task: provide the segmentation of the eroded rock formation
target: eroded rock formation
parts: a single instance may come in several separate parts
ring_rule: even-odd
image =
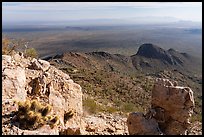
[[[82,106],[82,93],[80,85],[74,83],[72,79],[66,74],[52,66],[47,61],[34,59],[24,58],[22,54],[16,54],[12,56],[2,55],[2,105],[3,109],[2,114],[2,126],[3,134],[49,134],[47,135],[55,134],[59,134],[59,131],[69,130],[73,129],[78,129],[76,133],[83,133],[84,127],[85,127],[81,122],[81,118],[83,113]],[[18,109],[18,106],[13,101],[24,101],[27,99],[31,100],[35,99],[42,103],[47,104],[51,104],[52,108],[51,114],[59,116],[60,120],[60,125],[56,126],[54,129],[50,129],[48,125],[46,125],[39,129],[34,131],[23,130],[15,126],[12,122],[12,113]],[[72,109],[74,115],[68,120],[64,121],[64,114]],[[66,133],[70,134],[73,132],[68,132]]]
[[[193,109],[195,105],[194,102],[193,91],[188,87],[183,87],[177,86],[177,83],[173,83],[167,79],[156,79],[156,81],[152,91],[152,97],[151,108],[146,114],[140,113],[131,113],[128,118],[127,121],[128,128],[129,132],[129,134],[149,134],[147,135],[155,134],[176,135],[186,135],[190,126],[190,119],[193,113]]]

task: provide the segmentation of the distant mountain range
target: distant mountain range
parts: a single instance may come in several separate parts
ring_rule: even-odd
[[[129,72],[137,71],[141,71],[145,73],[154,73],[159,72],[163,70],[177,70],[183,73],[201,73],[202,68],[201,65],[202,65],[200,59],[197,58],[190,55],[186,53],[181,53],[173,49],[165,50],[153,44],[149,43],[145,43],[140,46],[137,53],[134,55],[130,56],[126,56],[118,54],[112,54],[105,52],[98,52],[80,53],[68,52],[64,54],[60,55],[49,56],[43,57],[41,58],[48,60],[61,58],[62,60],[67,61],[76,60],[72,63],[79,67],[83,66],[88,67],[98,67],[106,69],[108,68],[112,70],[118,70],[122,72],[124,71]]]
[[[33,27],[34,26],[51,26],[49,27],[56,26],[70,26],[68,25],[75,26],[109,26],[114,25],[112,26],[119,25],[175,25],[192,27],[199,26],[201,27],[202,26],[202,22],[198,22],[186,20],[181,20],[177,18],[173,17],[164,16],[164,17],[151,16],[148,16],[144,17],[140,17],[126,18],[120,19],[122,18],[110,18],[92,19],[84,19],[72,20],[54,21],[25,21],[7,22],[3,21],[2,24],[2,28],[4,29],[9,27],[10,28],[22,27],[29,26]]]

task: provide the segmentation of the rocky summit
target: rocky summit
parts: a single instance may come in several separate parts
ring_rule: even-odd
[[[189,72],[193,73],[196,72],[201,72],[200,66],[201,66],[199,59],[186,53],[181,53],[171,48],[167,50],[164,49],[156,45],[149,43],[145,43],[140,46],[136,54],[131,56],[132,63],[134,67],[138,70],[139,70],[150,73],[158,72],[164,70],[168,70],[175,69],[180,70],[188,75],[190,75]],[[197,67],[192,67],[194,66],[199,66]]]
[[[163,49],[157,46],[150,43],[146,43],[142,45],[141,45],[136,55],[145,57],[150,58],[160,59],[167,62],[171,64],[173,64],[173,62],[171,58],[170,54]]]

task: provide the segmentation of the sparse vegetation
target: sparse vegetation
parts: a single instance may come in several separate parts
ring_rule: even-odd
[[[94,114],[98,113],[99,112],[104,112],[113,113],[119,111],[115,106],[109,106],[102,104],[100,104],[95,101],[93,100],[95,99],[88,98],[87,99],[83,99],[83,105],[84,109],[88,111],[89,113]]]
[[[19,47],[25,46],[26,44],[26,42],[24,40],[20,39],[15,39],[17,40],[12,39],[8,39],[10,38],[4,36],[3,38],[2,36],[2,54],[5,55],[10,55],[15,51],[19,51],[23,52],[25,57],[38,58],[38,54],[36,50],[33,48],[27,48],[27,45],[26,48],[27,49],[23,50],[21,48],[21,51]]]
[[[133,112],[134,110],[135,105],[132,103],[124,103],[122,107],[122,110],[125,112]]]
[[[109,59],[108,62],[104,59],[100,59],[88,56],[86,54],[82,56],[72,56],[68,54],[63,57],[64,62],[68,61],[73,64],[75,67],[68,65],[64,63],[58,63],[54,61],[50,61],[57,67],[62,69],[64,72],[69,74],[71,78],[77,83],[81,85],[83,92],[95,99],[88,100],[90,99],[84,100],[83,99],[85,110],[92,111],[89,113],[106,112],[110,112],[119,111],[123,112],[134,111],[138,111],[143,112],[150,107],[151,101],[151,92],[154,83],[153,79],[159,77],[166,78],[178,81],[178,85],[189,86],[194,91],[196,100],[197,95],[200,95],[201,88],[201,84],[198,83],[196,78],[187,78],[190,76],[185,74],[178,71],[171,70],[167,70],[161,71],[157,73],[147,73],[139,71],[131,70],[126,67],[122,69],[123,65],[120,64],[112,59]],[[199,116],[201,113],[201,105],[196,101],[196,107],[195,111],[197,111]],[[110,71],[107,66],[111,64],[112,67],[117,66],[117,71]],[[113,105],[108,108],[107,106],[107,101],[102,101],[97,104],[98,100],[107,100]],[[80,58],[87,58],[87,62],[85,61],[82,63]],[[74,73],[71,71],[77,68],[78,71]],[[92,66],[89,62],[93,62]],[[203,80],[200,77],[199,81]]]
[[[98,112],[102,110],[100,106],[93,100],[95,99],[88,98],[86,99],[84,99],[83,102],[83,106],[88,112],[93,113],[93,114]]]

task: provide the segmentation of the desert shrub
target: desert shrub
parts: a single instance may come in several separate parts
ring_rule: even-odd
[[[36,100],[32,100],[32,101],[27,100],[24,102],[18,102],[18,110],[16,114],[16,117],[13,119],[14,121],[19,123],[19,127],[23,129],[33,130],[38,128],[46,124],[49,124],[52,129],[57,123],[58,125],[59,118],[58,116],[54,116],[48,115],[51,111],[51,107],[52,106],[48,105],[45,106],[41,104],[41,103]]]
[[[113,113],[118,111],[115,107],[107,106],[105,110],[106,112]]]
[[[5,55],[10,55],[13,50],[15,49],[16,45],[14,45],[10,39],[6,38],[2,38],[2,54]]]
[[[132,103],[124,103],[121,109],[122,109],[123,112],[133,112],[134,110],[134,106],[136,106]]]
[[[83,99],[83,105],[84,109],[93,114],[97,114],[96,113],[104,111],[104,108],[100,105],[95,102],[94,99],[88,98],[87,99]]]
[[[84,108],[90,112],[91,113],[96,113],[97,109],[97,105],[93,99],[88,98],[83,100],[83,104]]]
[[[25,44],[29,42],[25,42],[27,41],[21,39],[13,40],[6,37],[2,37],[2,54],[7,55],[11,55],[11,54],[13,51],[17,51],[17,48],[19,51],[19,47],[25,46],[27,48],[27,44]],[[37,51],[33,48],[30,48],[26,49],[25,48],[24,53],[25,57],[37,58],[38,56]]]
[[[29,48],[25,50],[24,53],[25,57],[37,58],[38,56],[37,51],[33,48]]]

